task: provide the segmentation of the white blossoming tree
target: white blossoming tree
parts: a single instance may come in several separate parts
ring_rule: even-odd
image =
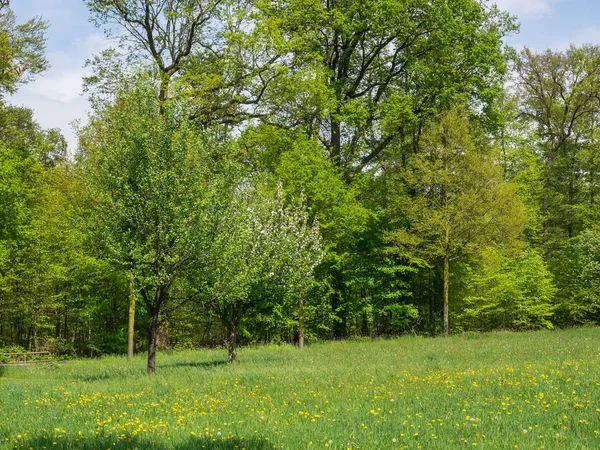
[[[248,183],[231,194],[228,207],[215,230],[209,251],[210,259],[194,273],[193,277],[205,307],[220,320],[228,332],[228,358],[230,363],[236,363],[237,334],[240,323],[252,310],[265,302],[272,302],[296,300],[301,308],[302,296],[312,280],[313,270],[322,259],[321,240],[317,223],[310,221],[307,210],[302,200],[295,203],[286,203],[282,190],[279,188],[276,195],[271,195],[265,185]],[[302,314],[299,310],[300,336],[302,336]]]

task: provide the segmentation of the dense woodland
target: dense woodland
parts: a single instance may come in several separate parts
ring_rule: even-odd
[[[227,345],[231,362],[236,360],[236,343],[291,342],[398,335],[403,333],[442,334],[464,331],[521,330],[595,324],[600,320],[600,48],[592,44],[561,51],[517,51],[504,45],[503,38],[519,29],[515,19],[485,0],[231,0],[86,0],[92,20],[112,38],[113,48],[91,58],[85,88],[93,111],[78,131],[78,149],[69,149],[58,130],[42,130],[28,108],[12,106],[9,95],[49,67],[44,55],[46,23],[40,18],[18,24],[6,0],[0,2],[0,346],[93,356],[137,350],[148,351],[148,371],[154,372],[156,349]]]

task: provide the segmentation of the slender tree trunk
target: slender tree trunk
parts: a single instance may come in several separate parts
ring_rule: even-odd
[[[38,351],[39,347],[38,346],[38,312],[36,311],[34,315],[33,330],[33,347],[35,351]]]
[[[135,305],[136,301],[134,285],[134,275],[132,271],[130,272],[129,293],[130,301],[129,305],[128,330],[128,360],[131,361],[134,355],[134,341],[135,319]]]
[[[434,310],[435,306],[434,302],[435,292],[432,286],[431,275],[431,267],[428,272],[428,286],[427,284],[428,289],[429,303],[429,327],[430,333],[432,336],[435,330],[434,317]]]
[[[65,309],[64,316],[64,332],[63,336],[65,340],[66,341],[68,337],[68,313]]]
[[[299,349],[301,352],[304,348],[304,300],[302,295],[299,300],[298,319],[298,328],[299,336],[298,341]]]
[[[449,310],[448,306],[449,292],[449,258],[448,249],[446,249],[444,255],[444,268],[443,291],[443,334],[444,338],[447,338],[449,334]]]
[[[595,203],[595,173],[594,168],[592,164],[589,164],[592,166],[589,172],[589,201],[590,205],[594,205]]]
[[[341,167],[341,123],[337,120],[331,120],[331,158],[334,163],[339,167]]]
[[[569,206],[574,206],[576,202],[575,201],[575,192],[574,181],[572,178],[569,182],[568,191],[568,198]],[[575,232],[574,231],[575,226],[574,222],[574,218],[571,210],[569,210],[567,221],[568,221],[567,225],[568,237],[573,238]],[[571,173],[571,178],[573,175]]]
[[[33,326],[29,326],[28,328],[27,337],[27,343],[26,348],[29,350],[27,351],[32,351],[32,340]]]
[[[92,331],[91,322],[88,321],[88,345],[90,346],[89,350],[90,352],[89,354],[90,358],[93,357],[93,350],[91,346],[92,338]]]
[[[229,328],[229,336],[228,359],[229,364],[237,364],[237,354],[236,350],[237,342],[237,338],[236,325],[232,322]]]
[[[148,350],[147,373],[150,375],[154,374],[155,370],[156,358],[156,342],[158,327],[158,309],[154,310],[156,311],[152,311],[152,315],[148,330]]]
[[[550,198],[551,180],[553,164],[555,150],[556,149],[552,148],[546,162],[545,172],[544,193],[542,205],[543,221],[543,242],[545,247],[545,255],[548,256],[549,252],[548,244],[549,240],[549,218]]]

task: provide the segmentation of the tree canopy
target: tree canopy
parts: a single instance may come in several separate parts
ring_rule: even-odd
[[[393,336],[407,332],[431,335],[464,331],[519,330],[598,323],[600,316],[598,285],[600,161],[599,47],[592,43],[561,50],[509,49],[502,40],[518,28],[517,20],[485,0],[372,0],[227,2],[219,0],[86,0],[92,21],[114,39],[114,47],[91,57],[85,84],[92,106],[87,122],[78,128],[79,149],[71,155],[59,130],[42,130],[30,109],[9,105],[9,95],[49,67],[44,52],[47,23],[39,17],[19,25],[6,0],[0,3],[0,345],[78,355],[148,351],[148,373],[155,372],[157,349],[226,346],[230,363],[237,361],[238,344],[285,342],[304,347],[304,343],[358,336]]]

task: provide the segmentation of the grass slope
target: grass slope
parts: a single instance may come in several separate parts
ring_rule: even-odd
[[[241,348],[238,367],[225,365],[226,352],[207,350],[158,354],[157,375],[146,377],[143,354],[130,364],[120,357],[76,361],[65,364],[5,368],[0,374],[0,448],[66,449],[266,449],[270,448],[433,449],[465,448],[522,449],[600,449],[600,329],[591,328],[566,331],[455,336],[448,339],[405,338],[371,342],[337,342],[313,345],[301,353],[291,347]]]

